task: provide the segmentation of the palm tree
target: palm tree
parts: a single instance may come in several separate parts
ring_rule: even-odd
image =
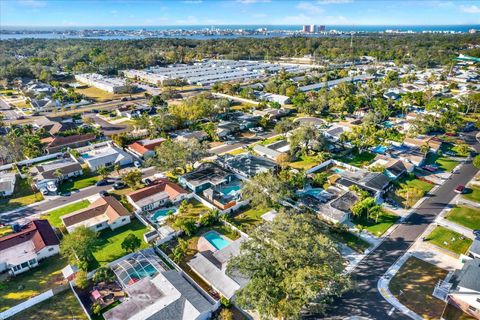
[[[56,169],[53,174],[57,179],[58,180],[60,181],[62,179],[63,175],[62,171],[60,169]]]
[[[97,172],[102,176],[102,179],[104,179],[108,178],[109,174],[109,171],[107,167],[103,166],[99,168],[98,168]]]

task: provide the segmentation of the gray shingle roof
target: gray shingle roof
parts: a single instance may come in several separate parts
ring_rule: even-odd
[[[480,292],[480,258],[476,258],[471,260],[466,261],[462,269],[457,271],[454,276],[453,282],[456,288],[460,287],[465,288],[479,292]]]

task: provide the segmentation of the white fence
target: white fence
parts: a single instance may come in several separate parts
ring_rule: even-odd
[[[37,304],[42,302],[54,296],[53,290],[49,290],[45,292],[34,297],[15,306],[1,313],[0,314],[0,319],[6,319]]]
[[[225,94],[219,93],[214,93],[212,94],[216,97],[225,98],[236,101],[241,102],[253,104],[258,106],[259,102],[252,100],[239,97]]]
[[[50,154],[43,156],[42,156],[35,158],[30,159],[17,162],[17,166],[20,166],[32,164],[43,161],[56,158],[57,158],[57,156],[64,154],[61,152],[58,153]],[[12,168],[15,163],[9,163],[11,164],[7,164],[0,166],[0,171],[13,169]]]

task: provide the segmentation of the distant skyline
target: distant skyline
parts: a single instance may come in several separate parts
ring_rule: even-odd
[[[164,1],[95,0],[58,0],[54,1],[42,0],[0,0],[0,27],[19,26],[29,27],[108,26],[136,26],[227,25],[286,25],[319,24],[330,26],[337,25],[441,25],[480,24],[480,1],[399,1],[331,0],[294,1],[286,0],[232,0],[228,1],[204,0]]]

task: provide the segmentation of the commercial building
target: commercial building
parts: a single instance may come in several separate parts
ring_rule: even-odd
[[[26,271],[37,266],[41,260],[59,253],[59,240],[50,224],[47,220],[33,220],[26,225],[19,231],[9,235],[0,238],[0,272],[8,270],[11,274],[16,275]]]
[[[128,91],[128,87],[126,83],[125,79],[120,78],[116,77],[107,77],[97,74],[79,74],[75,75],[75,79],[80,82],[84,83],[88,85],[114,94],[119,93],[124,93]]]
[[[278,72],[282,69],[290,73],[299,73],[307,71],[311,67],[292,64],[280,64],[242,60],[238,61],[230,60],[207,60],[189,65],[183,64],[172,65],[167,67],[153,67],[143,70],[130,70],[124,71],[124,76],[157,85],[170,85],[174,83],[183,82],[194,85],[205,86],[210,86],[217,82],[238,81],[243,81],[262,78],[269,74],[273,74]]]

